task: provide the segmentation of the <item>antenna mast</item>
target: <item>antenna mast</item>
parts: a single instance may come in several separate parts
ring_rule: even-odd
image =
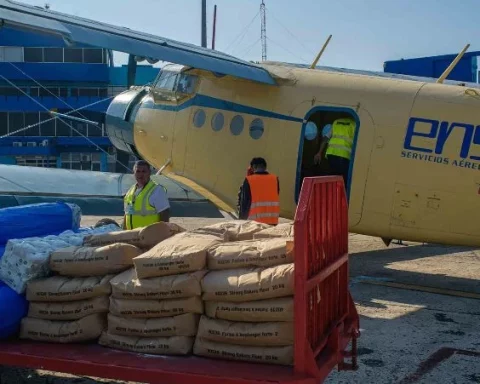
[[[265,5],[264,0],[262,0],[260,7],[261,17],[261,34],[262,54],[262,61],[266,61],[267,59],[267,53],[266,32],[266,16]]]

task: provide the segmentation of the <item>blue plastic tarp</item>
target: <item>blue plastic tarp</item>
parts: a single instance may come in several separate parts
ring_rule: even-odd
[[[61,202],[45,203],[19,206],[0,209],[0,246],[5,246],[7,240],[50,235],[55,235],[67,230],[78,230],[79,226],[80,210],[75,212],[71,205]]]
[[[20,326],[22,318],[26,316],[28,312],[28,303],[25,297],[16,293],[16,292],[0,281],[0,340],[8,338],[16,334]]]

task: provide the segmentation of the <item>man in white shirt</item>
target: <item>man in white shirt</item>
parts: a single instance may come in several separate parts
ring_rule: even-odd
[[[134,170],[134,175],[136,180],[136,184],[132,186],[125,196],[124,201],[125,214],[124,219],[124,229],[134,229],[140,227],[144,227],[159,221],[168,222],[170,217],[170,205],[164,187],[153,182],[150,178],[151,172],[150,166],[145,160],[140,160],[135,163]]]

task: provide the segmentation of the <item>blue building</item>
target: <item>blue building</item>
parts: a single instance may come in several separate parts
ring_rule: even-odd
[[[105,113],[113,97],[127,88],[128,65],[114,67],[112,52],[101,47],[87,46],[68,47],[62,39],[46,35],[11,30],[7,28],[0,28],[0,137],[8,134],[8,137],[0,138],[0,163],[35,166],[115,172],[125,172],[126,168],[118,165],[117,157],[121,158],[106,135],[105,126]],[[149,65],[138,65],[133,83],[137,85],[143,85],[153,80],[157,76],[159,69]],[[70,120],[53,119],[48,110],[53,110],[97,122],[98,126]],[[122,163],[130,166],[135,159],[122,154]]]
[[[417,76],[438,78],[452,62],[458,54],[449,54],[447,55],[436,56],[386,61],[384,64],[384,72]],[[480,55],[479,51],[465,53],[462,58],[446,79],[465,82],[478,82],[478,70],[477,59]]]

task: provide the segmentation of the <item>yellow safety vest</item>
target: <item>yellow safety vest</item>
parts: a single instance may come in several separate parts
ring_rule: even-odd
[[[129,230],[150,225],[160,221],[160,215],[156,212],[155,207],[149,204],[149,199],[157,185],[157,184],[150,180],[140,193],[135,197],[136,184],[132,186],[125,196],[124,201],[124,208],[126,219],[126,228]]]
[[[342,157],[349,159],[351,158],[351,155],[356,123],[353,119],[349,118],[342,118],[334,121],[332,125],[332,136],[329,141],[328,147],[326,151],[326,156],[331,155]]]

